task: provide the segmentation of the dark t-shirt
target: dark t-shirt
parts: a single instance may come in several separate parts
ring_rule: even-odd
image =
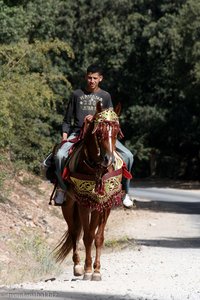
[[[90,114],[94,115],[96,111],[96,106],[97,102],[101,101],[103,109],[104,108],[112,108],[113,106],[110,94],[107,92],[101,89],[100,88],[98,92],[92,93],[89,92],[84,89],[76,89],[72,94],[69,102],[67,108],[66,113],[64,117],[62,128],[62,131],[67,133],[69,134],[72,132],[79,132],[83,124],[84,120],[85,117]]]

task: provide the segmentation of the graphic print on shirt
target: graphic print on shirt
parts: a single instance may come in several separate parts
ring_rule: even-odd
[[[81,110],[85,111],[89,111],[94,112],[96,111],[96,105],[98,101],[101,101],[102,103],[103,99],[102,98],[98,96],[93,94],[88,94],[90,95],[86,95],[80,96],[80,106]]]

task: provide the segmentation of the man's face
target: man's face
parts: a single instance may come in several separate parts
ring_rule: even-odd
[[[99,83],[102,81],[103,77],[103,76],[98,73],[89,73],[86,75],[87,87],[88,90],[93,92],[94,91],[98,90],[99,86]]]

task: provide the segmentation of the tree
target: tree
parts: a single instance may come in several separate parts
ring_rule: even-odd
[[[33,51],[26,68],[27,81],[32,80],[27,75],[44,74],[45,84],[53,94],[52,98],[57,98],[55,120],[49,117],[46,120],[48,129],[54,124],[57,129],[59,121],[63,112],[62,103],[67,100],[69,93],[68,83],[62,78],[67,78],[73,88],[81,87],[82,83],[82,75],[89,63],[100,62],[105,71],[105,80],[102,87],[112,93],[114,105],[122,101],[122,128],[125,134],[124,142],[134,151],[138,174],[150,174],[149,162],[153,155],[156,160],[156,174],[160,176],[169,176],[175,178],[197,178],[200,170],[199,161],[199,100],[200,62],[199,21],[200,12],[198,0],[157,1],[150,0],[120,0],[112,2],[108,0],[96,1],[34,0],[22,0],[10,1],[0,1],[1,9],[0,14],[1,42],[5,44],[16,43],[20,44],[21,38],[26,38],[29,44],[34,45],[35,40],[47,42],[52,39],[58,38],[72,47],[75,59],[68,59],[68,54],[64,51],[58,54],[54,49],[43,55]],[[2,124],[9,114],[9,102],[6,97],[3,106],[3,113]],[[43,71],[45,65],[43,61],[44,55],[48,62],[49,70]]]
[[[27,21],[26,14],[22,6],[10,6],[3,1],[1,0],[0,3],[0,43],[3,44],[3,43],[8,44],[12,42],[13,43],[19,41],[20,38],[24,38],[26,36],[28,23]]]
[[[44,42],[35,41],[35,44],[29,44],[25,41],[12,45],[4,45],[0,47],[0,62],[2,70],[0,85],[1,95],[1,99],[3,110],[1,110],[1,141],[1,145],[8,147],[13,161],[18,160],[26,163],[29,168],[38,172],[42,158],[48,153],[53,146],[56,140],[59,140],[59,133],[58,129],[62,121],[63,105],[63,96],[61,90],[64,91],[65,96],[69,94],[71,87],[70,83],[66,78],[59,70],[58,66],[54,64],[57,57],[64,57],[66,63],[73,58],[73,53],[70,47],[65,43],[55,39],[54,41]],[[59,82],[60,86],[56,84]]]

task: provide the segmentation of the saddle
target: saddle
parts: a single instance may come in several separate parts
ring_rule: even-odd
[[[49,153],[43,162],[42,165],[43,176],[52,183],[55,184],[56,182],[56,178],[55,171],[56,167],[55,166],[55,162],[54,158],[55,154],[58,150],[60,146],[60,144],[55,144],[52,151]]]
[[[59,143],[55,144],[52,150],[47,156],[43,162],[42,165],[42,170],[43,176],[53,184],[56,184],[57,180],[55,172],[56,168],[55,163],[55,156],[59,149],[60,149],[64,142]],[[66,159],[66,163],[67,165],[69,161],[74,150],[81,141],[77,138],[74,138],[74,139],[70,141],[73,143],[71,149],[70,147],[68,158]]]

